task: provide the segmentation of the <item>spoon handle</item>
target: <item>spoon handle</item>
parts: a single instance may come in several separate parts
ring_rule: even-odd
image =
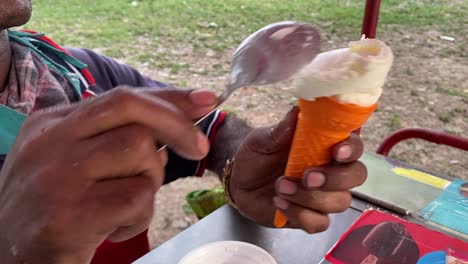
[[[209,113],[197,120],[194,124],[194,125],[198,125],[200,123],[209,116],[217,110],[224,104],[227,99],[232,93],[232,91],[227,89],[222,93],[222,94],[218,96],[217,100],[217,104],[214,109],[209,112]]]
[[[214,109],[210,111],[210,112],[199,119],[194,123],[194,126],[198,125],[200,123],[213,113],[219,109],[226,101],[234,91],[234,89],[229,89],[229,86],[228,88],[224,90],[222,94],[220,94],[217,98],[217,104]],[[166,145],[165,145],[161,147],[156,151],[158,152],[166,148],[168,146]]]

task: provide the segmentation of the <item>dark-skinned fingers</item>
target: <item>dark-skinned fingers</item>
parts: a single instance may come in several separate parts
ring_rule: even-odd
[[[179,119],[183,119],[183,113],[178,111],[175,106],[172,106],[166,101],[160,97],[152,96],[148,93],[144,94],[142,89],[137,89],[133,90],[127,87],[119,87],[90,100],[85,101],[63,121],[65,123],[78,122],[73,128],[79,126],[80,129],[72,129],[79,138],[87,138],[117,127],[125,125],[128,123],[139,123],[143,121],[143,125],[149,121],[140,119],[150,116],[154,121],[164,119],[154,115],[158,113],[163,114],[169,114],[175,116]],[[153,115],[149,115],[152,111]]]
[[[349,191],[333,191],[327,192],[319,190],[312,190],[304,188],[298,183],[284,178],[276,182],[276,191],[278,196],[302,207],[321,212],[325,214],[343,212],[351,205],[351,195]]]
[[[290,202],[280,197],[274,197],[274,203],[277,208],[283,212],[288,219],[287,228],[293,228],[302,229],[307,232],[312,234],[325,231],[329,227],[330,221],[328,215],[302,207],[296,204]]]
[[[184,89],[184,90],[172,88],[161,89],[147,88],[118,87],[99,96],[106,96],[115,92],[114,90],[124,89],[136,93],[141,93],[145,96],[157,97],[177,105],[181,110],[189,116],[195,119],[200,117],[212,110],[217,101],[217,96],[211,91],[207,89]],[[98,100],[99,97],[93,97],[84,102],[74,103],[69,105],[61,104],[45,108],[32,114],[37,115],[50,114],[64,116],[74,111],[84,103],[90,103],[94,100]]]
[[[211,91],[206,89],[188,90],[165,89],[161,90],[151,89],[141,89],[142,92],[151,94],[153,96],[158,97],[167,101],[175,105],[183,112],[187,114],[191,119],[197,119],[203,116],[213,109],[217,101],[216,95]]]
[[[177,105],[183,113],[187,114],[190,119],[197,119],[212,110],[213,107],[216,102],[216,95],[212,92],[206,89],[192,90],[164,89],[151,89],[139,88],[139,89],[127,87],[128,88],[118,88],[98,97],[91,98],[85,101],[68,105],[62,104],[42,109],[33,113],[28,117],[23,125],[23,130],[30,132],[27,134],[39,136],[43,134],[58,123],[60,123],[64,117],[88,104],[96,104],[96,101],[102,101],[104,97],[117,93],[118,94],[120,90],[125,90],[130,93],[141,93],[145,96],[152,97],[157,97]],[[57,140],[63,134],[62,131],[58,131],[53,137]],[[29,141],[32,139],[24,138],[23,141]],[[36,129],[39,133],[30,133]]]
[[[185,158],[197,160],[205,157],[209,149],[209,143],[207,138],[177,106],[167,101],[155,96],[147,96],[147,94],[122,88],[95,99],[89,103],[85,103],[65,118],[60,125],[62,130],[81,139],[88,138],[125,125],[132,124],[138,124],[143,125],[151,129],[155,137],[162,142],[160,143],[169,145],[174,151]]]
[[[356,133],[351,133],[350,137],[334,146],[332,151],[333,159],[338,162],[343,163],[348,163],[353,162],[357,160],[362,156],[364,148],[363,143],[359,135],[355,134]]]
[[[114,179],[99,182],[91,187],[88,191],[84,205],[83,213],[87,216],[86,220],[91,221],[88,223],[84,222],[83,224],[94,225],[93,230],[99,230],[100,235],[113,241],[122,241],[130,238],[142,232],[148,227],[152,217],[154,202],[154,196],[156,189],[152,185],[150,177],[143,176]]]
[[[23,144],[26,144],[32,141],[44,141],[48,142],[66,139],[68,139],[59,132],[54,133],[54,128],[63,118],[65,116],[71,112],[78,106],[74,104],[75,105],[61,105],[50,108],[46,108],[45,110],[41,110],[31,113],[26,119],[22,126],[17,138],[20,139]]]
[[[302,185],[306,188],[313,189],[319,189],[325,191],[339,191],[348,190],[361,185],[364,183],[367,177],[367,167],[361,162],[356,160],[356,162],[345,164],[330,165],[322,167],[308,169],[304,174]]]
[[[81,177],[89,179],[93,181],[102,180],[110,178],[126,177],[148,172],[155,177],[164,178],[164,168],[167,158],[164,152],[157,152],[156,146],[152,132],[150,129],[144,126],[134,124],[121,127],[94,137],[77,142],[74,151],[64,158],[63,164],[68,164],[71,172]],[[155,179],[155,184],[161,180]]]
[[[297,122],[297,115],[299,111],[298,107],[294,107],[283,119],[276,127],[264,128],[256,129],[252,131],[248,138],[246,143],[249,148],[254,152],[262,154],[270,154],[277,153],[281,151],[288,151],[290,147],[293,138],[295,126]],[[254,140],[248,140],[250,139],[256,139]]]

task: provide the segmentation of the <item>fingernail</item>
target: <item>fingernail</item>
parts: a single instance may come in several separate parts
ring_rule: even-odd
[[[294,182],[287,180],[284,179],[279,182],[279,184],[278,191],[283,194],[290,195],[296,193],[297,189],[297,184]]]
[[[200,151],[205,155],[207,155],[210,147],[209,139],[208,141],[207,137],[203,133],[199,132],[197,136],[198,137],[197,141],[197,145]]]
[[[288,209],[289,205],[289,202],[286,200],[280,197],[276,196],[273,199],[274,205],[278,208],[284,210]]]
[[[319,172],[311,172],[307,175],[306,180],[306,184],[308,188],[316,188],[322,186],[325,182],[325,176],[323,173]]]
[[[212,91],[205,89],[199,89],[191,92],[189,96],[192,102],[193,103],[202,106],[211,106],[215,104],[216,102],[216,96]]]
[[[340,160],[345,160],[351,157],[352,153],[352,149],[350,145],[344,145],[339,148],[337,154],[337,159]]]

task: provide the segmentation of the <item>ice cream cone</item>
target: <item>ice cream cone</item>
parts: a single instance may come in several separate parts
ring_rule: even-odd
[[[300,111],[285,173],[286,176],[298,178],[302,178],[305,170],[310,167],[323,165],[332,161],[332,147],[338,143],[348,138],[352,132],[361,127],[367,120],[377,107],[377,104],[365,107],[347,103],[342,103],[332,97],[320,97],[312,101],[299,99],[299,103]],[[275,216],[274,223],[275,227],[282,227],[287,223],[287,219],[281,211],[277,211]]]

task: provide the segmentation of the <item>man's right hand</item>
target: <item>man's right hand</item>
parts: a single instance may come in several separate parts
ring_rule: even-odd
[[[0,259],[9,263],[88,263],[99,245],[106,239],[116,242],[128,239],[144,231],[148,226],[152,217],[154,195],[163,182],[167,155],[165,151],[157,152],[156,144],[167,144],[178,154],[189,159],[201,159],[209,152],[209,142],[203,133],[193,125],[193,119],[201,117],[212,109],[216,100],[215,95],[207,91],[156,90],[117,88],[101,96],[72,106],[58,107],[35,113],[27,119],[0,173]]]

